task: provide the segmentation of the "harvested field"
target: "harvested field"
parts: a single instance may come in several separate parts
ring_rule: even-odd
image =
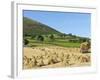
[[[64,67],[68,67],[83,66],[90,66],[91,64],[90,58],[91,58],[90,54],[92,53],[80,53],[80,49],[78,48],[70,48],[55,46],[47,46],[49,47],[45,46],[47,47],[24,47],[23,50],[24,48],[23,59],[23,69],[31,69],[35,68],[33,69],[40,68],[51,68]]]

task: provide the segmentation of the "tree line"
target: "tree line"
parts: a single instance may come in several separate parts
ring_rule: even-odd
[[[68,41],[69,42],[81,42],[79,43],[85,42],[91,40],[89,38],[79,37],[75,36],[77,35],[72,35],[70,32],[69,34],[65,35],[67,34],[61,34],[59,35],[61,39],[64,39]],[[47,35],[43,36],[45,35],[33,35],[32,34],[31,39],[34,39],[40,42],[41,42],[45,41],[45,37],[49,39],[51,41],[55,41],[53,40],[57,39],[54,34],[50,34],[49,36]],[[24,38],[24,45],[27,45],[29,42],[27,38],[26,37],[25,35]],[[65,37],[67,36],[71,37],[69,38]],[[29,36],[29,35],[28,34],[28,36]],[[58,39],[59,39],[59,38],[58,37]]]

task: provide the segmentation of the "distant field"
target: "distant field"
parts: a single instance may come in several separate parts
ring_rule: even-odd
[[[42,42],[36,41],[38,40],[28,38],[29,42],[28,46],[32,46],[30,47],[34,46],[32,47],[37,46],[44,46],[48,45],[46,46],[50,45],[54,45],[64,47],[78,47],[76,48],[80,47],[80,43],[78,42],[67,42],[66,40],[62,39],[56,39],[53,41],[47,40]]]

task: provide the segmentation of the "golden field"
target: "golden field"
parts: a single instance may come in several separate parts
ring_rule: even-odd
[[[45,68],[50,68],[65,67],[73,67],[78,66],[76,67],[85,66],[90,66],[91,64],[91,58],[90,54],[92,53],[80,53],[80,48],[70,48],[55,46],[47,46],[45,47],[24,47],[23,50],[24,51],[23,56],[23,69],[30,69]]]

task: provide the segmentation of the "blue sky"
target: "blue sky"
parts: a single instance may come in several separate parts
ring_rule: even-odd
[[[86,37],[90,37],[91,35],[91,28],[90,30],[91,24],[91,14],[87,13],[82,13],[68,12],[55,12],[41,11],[34,11],[24,10],[23,12],[23,16],[26,17],[27,17],[40,22],[50,26],[51,27],[63,33],[67,33],[66,34],[70,33],[81,36]]]

